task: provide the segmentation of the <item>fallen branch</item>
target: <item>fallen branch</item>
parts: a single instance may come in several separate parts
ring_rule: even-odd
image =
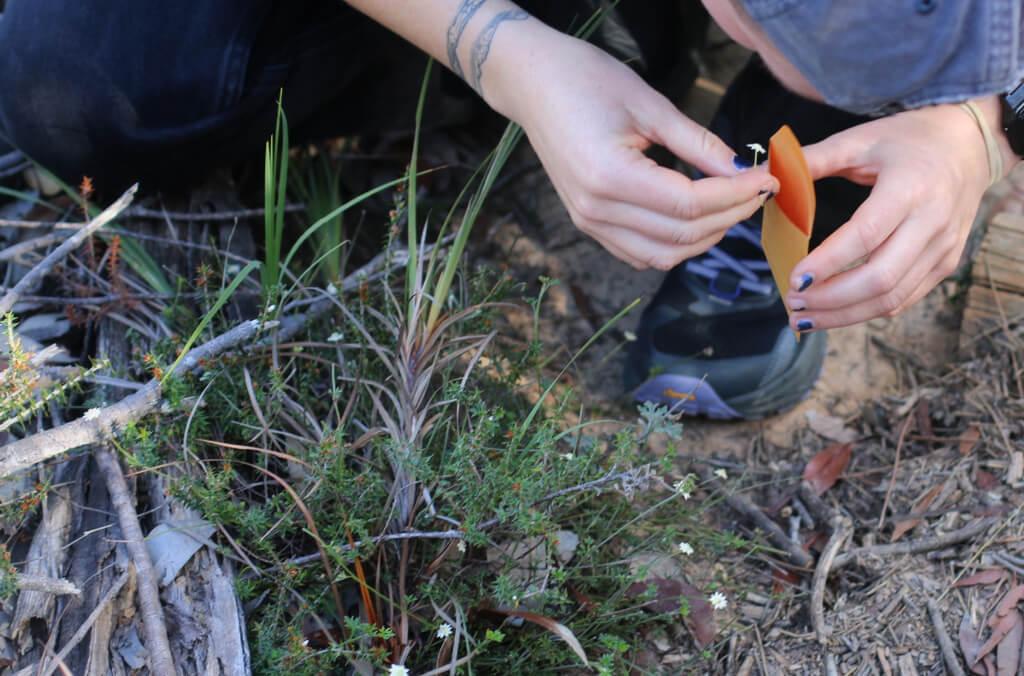
[[[968,540],[984,532],[997,520],[992,517],[988,517],[974,522],[960,529],[936,536],[894,543],[877,545],[858,548],[837,557],[832,568],[838,569],[867,557],[874,556],[913,554],[939,549]]]
[[[926,602],[932,625],[948,671],[951,676],[966,676],[948,633],[945,628],[942,613],[934,599],[929,598]]]
[[[812,557],[797,543],[792,541],[782,529],[773,521],[756,505],[743,495],[736,493],[728,493],[715,476],[709,466],[702,465],[699,469],[703,481],[724,496],[726,502],[731,508],[749,519],[761,530],[767,535],[772,544],[786,552],[791,563],[804,568],[809,568],[814,562]]]
[[[54,578],[34,575],[18,574],[16,580],[16,584],[19,590],[35,591],[57,595],[66,595],[79,596],[81,592],[79,588],[73,583],[68,580],[61,578]]]
[[[143,388],[112,405],[99,409],[95,415],[75,420],[0,447],[0,477],[5,477],[63,453],[83,446],[100,443],[114,434],[125,425],[138,420],[156,408],[161,400],[160,380],[152,379]],[[252,338],[262,328],[258,320],[249,320],[227,332],[189,351],[182,359],[178,367],[178,373],[186,373],[200,370],[200,362],[214,357]],[[273,323],[266,323],[263,328],[271,327]]]
[[[11,310],[25,291],[31,288],[57,264],[83,243],[86,239],[100,228],[113,220],[124,211],[131,202],[138,188],[138,183],[131,187],[117,200],[95,218],[66,240],[29,271],[17,284],[0,299],[0,315],[5,314]]]
[[[812,589],[810,610],[812,625],[819,643],[825,644],[831,633],[831,627],[827,625],[824,616],[824,593],[828,577],[839,551],[853,532],[853,526],[849,519],[841,515],[837,515],[831,520],[832,534],[819,559],[812,578]]]
[[[95,450],[94,457],[103,474],[112,504],[117,514],[122,535],[137,572],[137,595],[145,637],[145,646],[149,654],[150,672],[154,674],[176,674],[162,608],[159,597],[158,577],[147,548],[132,497],[118,460],[105,444]]]
[[[262,218],[264,214],[264,209],[258,208],[206,213],[170,211],[151,209],[143,207],[134,207],[124,211],[123,215],[128,218],[190,222],[229,221],[247,219]],[[18,219],[0,219],[0,227],[5,227],[29,229],[36,228],[53,228],[57,230],[81,230],[89,224],[78,222],[22,220]],[[290,213],[304,211],[306,207],[302,204],[291,204],[285,206],[285,212]]]

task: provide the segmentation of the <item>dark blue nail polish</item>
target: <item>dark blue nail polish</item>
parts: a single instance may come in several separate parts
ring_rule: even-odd
[[[768,190],[760,190],[758,194],[761,195],[765,195],[765,201],[769,200],[770,199],[775,196],[775,192]]]
[[[813,320],[806,319],[802,319],[797,322],[797,327],[798,331],[803,332],[808,331],[814,328]]]
[[[800,284],[798,288],[798,292],[803,292],[812,285],[814,279],[813,275],[809,273],[806,273],[801,276],[800,280]]]
[[[739,170],[745,170],[751,168],[753,164],[739,155],[734,155],[733,159],[733,163],[735,167]]]

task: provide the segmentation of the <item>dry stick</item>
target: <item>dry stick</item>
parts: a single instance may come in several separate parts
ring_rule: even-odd
[[[8,247],[0,251],[0,261],[14,260],[25,254],[51,245],[66,239],[66,235],[56,234],[49,234],[30,239]]]
[[[787,552],[790,562],[800,567],[809,568],[813,563],[813,558],[796,543],[792,541],[780,527],[766,515],[762,510],[743,495],[736,493],[727,493],[722,485],[713,474],[711,468],[707,466],[701,466],[700,471],[703,481],[710,485],[723,495],[728,505],[733,509],[750,519],[759,528],[767,534],[771,542],[777,547]]]
[[[207,213],[187,212],[172,212],[141,207],[135,207],[124,212],[124,216],[130,218],[163,220],[168,218],[175,221],[194,222],[228,221],[241,219],[262,218],[265,211],[261,208]],[[80,230],[88,225],[80,222],[22,220],[16,219],[0,219],[0,227],[26,228],[24,229],[49,227],[59,230]],[[286,212],[297,212],[305,210],[305,204],[292,204],[285,207]]]
[[[940,646],[941,650],[947,669],[952,676],[967,676],[962,668],[949,635],[945,628],[942,615],[937,603],[934,599],[929,598],[926,602],[929,614],[937,640]]]
[[[41,671],[41,676],[50,676],[60,662],[64,661],[71,652],[77,646],[90,630],[106,607],[120,591],[127,582],[130,576],[130,571],[125,571],[114,581],[112,585],[98,602],[95,608],[69,639],[62,649],[56,654],[53,666],[47,666]]]
[[[950,545],[962,542],[982,533],[996,522],[996,518],[990,517],[976,521],[969,525],[955,531],[936,536],[894,543],[862,547],[852,550],[837,557],[833,565],[833,569],[839,569],[864,557],[871,556],[898,555],[919,553],[943,548]]]
[[[846,541],[853,534],[853,526],[849,519],[838,514],[831,520],[832,534],[821,555],[812,578],[811,613],[812,624],[818,641],[824,645],[831,634],[831,629],[824,620],[824,593],[828,577],[839,551]]]
[[[883,527],[899,467],[902,448],[911,423],[915,416],[917,405],[915,404],[902,425],[898,438],[891,477],[885,495],[877,527],[880,532]]]
[[[105,444],[95,450],[94,457],[104,476],[112,505],[115,509],[124,539],[137,572],[137,596],[140,608],[145,636],[145,645],[150,657],[150,669],[152,674],[173,676],[176,672],[170,648],[164,616],[159,597],[158,577],[147,548],[130,491],[118,460]]]
[[[99,409],[98,414],[88,419],[83,417],[0,447],[0,477],[4,477],[70,450],[99,442],[115,433],[126,424],[136,421],[156,408],[161,398],[160,380],[152,379],[143,388],[112,405]],[[249,320],[221,335],[189,351],[179,363],[178,372],[185,373],[200,370],[200,361],[210,359],[252,338],[261,327],[258,320]],[[265,323],[262,327],[269,328],[274,323]]]
[[[73,583],[68,580],[61,578],[54,578],[32,575],[18,574],[16,580],[16,585],[19,590],[25,590],[34,591],[58,595],[66,595],[79,596],[81,593],[80,589]]]
[[[92,234],[100,228],[113,220],[124,211],[131,202],[138,188],[138,183],[131,187],[117,200],[90,222],[66,240],[32,269],[9,291],[0,300],[0,315],[7,313],[13,308],[19,297],[52,269],[55,265],[66,257],[79,246]]]

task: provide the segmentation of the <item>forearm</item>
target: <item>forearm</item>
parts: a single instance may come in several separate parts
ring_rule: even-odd
[[[538,56],[551,41],[569,38],[550,28],[507,0],[434,0],[430,2],[389,0],[348,0],[350,5],[418,47],[451,69],[479,93],[495,110],[515,119],[515,101],[526,93],[521,89],[529,79],[530,70],[539,64]]]

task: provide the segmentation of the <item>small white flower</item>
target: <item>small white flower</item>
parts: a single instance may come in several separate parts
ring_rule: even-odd
[[[437,629],[436,634],[437,638],[441,639],[445,639],[451,636],[453,630],[451,626],[447,623],[442,623]]]
[[[457,546],[457,550],[461,553],[465,553],[467,549],[467,546],[464,540],[459,540],[456,546]]]
[[[410,676],[410,672],[405,666],[397,664],[392,664],[389,669],[388,676]]]
[[[689,543],[685,542],[680,542],[678,545],[678,549],[681,554],[688,556],[694,554],[694,549]]]
[[[709,596],[709,604],[716,610],[724,610],[728,605],[727,597],[721,592],[715,592]]]
[[[241,270],[241,266],[238,264],[230,264],[226,266],[226,272],[230,275],[234,275],[238,274]]]
[[[328,342],[341,342],[344,338],[344,334],[340,332],[333,332],[327,339]]]
[[[718,477],[723,480],[726,480],[728,477],[727,471],[723,468],[721,468],[714,471],[714,475]]]
[[[684,479],[677,481],[674,485],[674,490],[682,496],[684,500],[689,500],[692,494],[689,491],[689,482]]]
[[[327,294],[333,296],[337,295],[337,289],[333,283],[329,283],[325,290]]]
[[[626,329],[623,333],[624,338],[628,342],[635,342],[638,338],[635,332]]]
[[[83,416],[83,419],[88,420],[92,420],[98,418],[100,415],[100,409],[96,408],[91,408],[86,411]]]
[[[573,460],[574,458],[574,454],[570,452],[566,452],[568,453],[560,454],[560,455],[563,459],[568,460]]]
[[[272,304],[267,307],[266,311],[267,315],[273,313],[276,309],[277,308],[276,304]]]
[[[749,143],[746,147],[753,151],[757,154],[767,154],[767,150],[759,143]]]

